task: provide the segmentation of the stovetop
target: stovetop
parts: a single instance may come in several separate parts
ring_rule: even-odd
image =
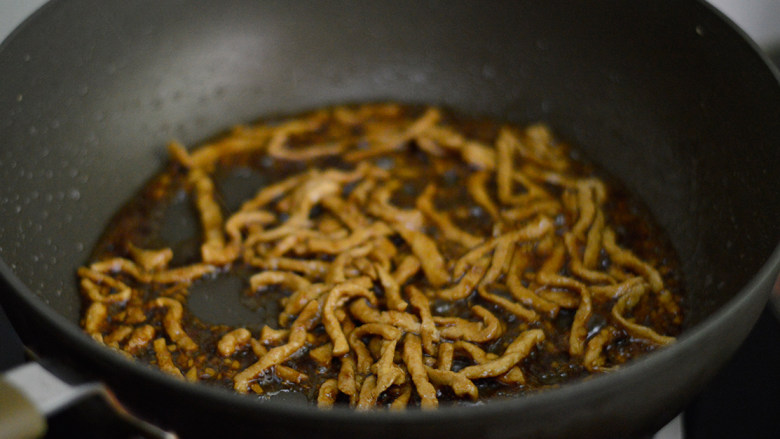
[[[686,409],[683,414],[656,435],[654,439],[673,439],[684,437],[689,439],[720,438],[780,438],[780,417],[777,412],[780,401],[780,313],[767,306],[753,330],[735,355],[705,389]],[[776,0],[709,0],[734,20],[780,65],[780,1]],[[23,348],[1,307],[0,310],[0,373],[25,362]],[[46,0],[0,0],[0,41],[19,23]],[[64,415],[50,419],[50,430],[46,438],[73,437],[73,420]]]

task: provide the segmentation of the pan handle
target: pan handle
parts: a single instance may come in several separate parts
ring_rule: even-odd
[[[0,432],[9,439],[21,439],[41,437],[47,430],[46,416],[54,414],[62,410],[90,399],[99,398],[111,418],[111,422],[122,428],[118,431],[128,432],[127,436],[166,439],[175,439],[177,436],[135,417],[124,409],[105,385],[98,383],[91,383],[72,385],[65,382],[47,370],[39,363],[31,362],[6,372],[0,379]]]
[[[36,438],[42,436],[46,431],[47,427],[46,418],[26,396],[23,392],[16,388],[8,378],[4,377],[0,379],[0,431],[3,435],[11,439],[19,439]]]

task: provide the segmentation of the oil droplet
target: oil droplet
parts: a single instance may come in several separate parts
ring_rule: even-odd
[[[489,79],[493,79],[496,75],[496,70],[493,66],[489,65],[484,65],[482,69],[482,74],[484,78]]]

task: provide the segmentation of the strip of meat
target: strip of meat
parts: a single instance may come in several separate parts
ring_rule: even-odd
[[[358,387],[356,375],[357,373],[357,368],[356,361],[351,353],[350,353],[341,357],[341,364],[337,380],[338,380],[338,389],[343,393],[349,396],[351,405],[356,404],[358,396]]]
[[[195,164],[192,158],[189,153],[183,145],[178,142],[174,141],[167,144],[167,149],[169,156],[173,160],[186,168],[191,168],[195,166]]]
[[[274,368],[275,375],[284,381],[294,384],[300,385],[305,382],[309,380],[308,375],[290,367],[286,366],[282,364],[277,364]]]
[[[579,305],[575,314],[570,331],[569,344],[569,353],[573,356],[578,356],[583,354],[585,346],[585,341],[587,337],[587,324],[592,314],[592,304],[590,291],[584,284],[571,278],[566,277],[545,272],[540,272],[537,276],[537,280],[542,284],[550,286],[566,288],[571,289],[578,292],[580,297]]]
[[[562,149],[553,146],[553,137],[548,127],[542,124],[536,124],[528,127],[523,130],[522,140],[519,144],[518,152],[526,159],[541,166],[555,171],[559,174],[568,168],[568,162]]]
[[[618,299],[611,311],[612,316],[619,324],[625,328],[628,333],[635,337],[643,339],[659,345],[666,345],[672,343],[676,340],[674,337],[666,336],[659,334],[651,328],[633,322],[625,318],[623,315],[626,311],[632,309],[639,301],[644,293],[643,289],[632,289]]]
[[[258,376],[266,370],[274,366],[283,362],[293,354],[303,347],[306,340],[306,335],[308,328],[311,328],[320,315],[319,305],[315,300],[308,304],[295,321],[290,331],[289,339],[287,343],[269,350],[267,354],[262,357],[255,363],[235,375],[234,380],[234,389],[240,393],[247,393],[251,381],[255,380]]]
[[[296,150],[284,146],[282,142],[276,142],[269,144],[268,153],[271,156],[280,159],[298,161],[306,161],[328,156],[332,156],[340,154],[349,146],[349,142],[345,141],[339,141],[320,144],[312,145]]]
[[[318,283],[307,286],[309,287],[296,290],[292,295],[287,298],[286,303],[283,303],[284,307],[283,311],[279,315],[279,324],[283,327],[287,326],[291,317],[300,313],[310,301],[318,299],[322,295],[330,289],[329,285],[322,283]]]
[[[389,407],[391,411],[396,411],[405,409],[411,397],[412,393],[412,386],[407,382],[402,386],[402,390],[400,394],[392,402]]]
[[[198,345],[189,337],[183,329],[181,321],[183,314],[183,307],[181,302],[171,298],[159,297],[149,303],[155,307],[163,307],[168,308],[163,320],[164,326],[168,335],[178,346],[186,351],[193,351],[198,349]]]
[[[379,393],[376,386],[377,377],[373,374],[366,377],[363,382],[360,391],[358,401],[356,407],[359,410],[365,410],[375,407]]]
[[[415,209],[402,209],[390,203],[393,192],[401,186],[400,180],[394,179],[386,182],[384,185],[378,186],[371,192],[366,208],[370,214],[392,225],[396,225],[401,228],[411,230],[421,230],[425,222],[423,213]]]
[[[429,380],[422,357],[422,347],[419,336],[412,333],[407,333],[404,339],[403,352],[403,360],[421,399],[421,408],[428,409],[439,407],[435,389]]]
[[[106,259],[91,264],[88,269],[102,273],[125,273],[142,282],[146,282],[150,281],[149,276],[134,262],[128,259],[117,257]],[[82,273],[86,274],[89,272],[84,272]]]
[[[277,345],[282,343],[288,338],[290,334],[290,330],[286,329],[274,329],[267,325],[264,325],[261,330],[259,341],[266,345]]]
[[[344,155],[346,161],[355,162],[388,153],[401,148],[409,141],[424,131],[429,127],[438,123],[441,117],[440,111],[435,108],[428,108],[422,115],[407,128],[399,133],[394,133],[389,135],[380,141],[377,146],[363,150],[355,150]]]
[[[333,196],[322,199],[322,206],[329,210],[333,214],[342,222],[353,231],[367,227],[371,222],[363,213],[361,208],[354,202],[348,202],[337,196]]]
[[[432,314],[430,310],[430,303],[427,296],[416,287],[410,285],[406,291],[412,306],[418,311],[421,320],[420,333],[422,340],[422,344],[426,353],[433,355],[436,349],[434,344],[439,342],[440,338],[440,334],[435,325]]]
[[[296,291],[303,290],[310,287],[311,283],[305,278],[290,272],[282,271],[264,271],[251,276],[250,279],[250,285],[253,292],[271,285],[280,285],[291,290]]]
[[[505,240],[511,242],[522,242],[537,239],[546,234],[553,228],[553,223],[549,218],[543,217],[539,217],[522,228],[489,240],[482,244],[474,248],[458,259],[454,266],[453,275],[458,277],[464,273],[469,265],[474,265],[479,259],[495,249],[498,244]]]
[[[150,273],[148,276],[150,282],[161,284],[184,283],[190,283],[207,275],[215,272],[218,268],[213,265],[207,264],[200,264],[196,263],[188,266],[179,267],[157,272]]]
[[[523,248],[517,248],[512,258],[506,278],[506,285],[514,299],[521,303],[541,312],[556,315],[559,309],[557,304],[544,299],[523,285],[521,280],[519,274],[523,272],[529,263],[527,251]]]
[[[422,269],[432,286],[437,287],[444,285],[450,281],[450,276],[445,267],[444,259],[438,249],[436,244],[431,238],[424,234],[414,230],[410,230],[403,227],[395,226],[395,229],[407,243],[420,261]]]
[[[501,210],[501,216],[505,221],[518,222],[526,221],[536,216],[540,215],[552,218],[559,214],[561,211],[561,205],[559,201],[552,199],[543,199],[539,200],[535,200],[528,204]]]
[[[328,118],[328,112],[322,111],[317,111],[304,118],[290,120],[273,127],[271,137],[267,146],[267,152],[269,156],[287,160],[305,160],[325,155],[336,154],[342,150],[339,148],[334,152],[331,147],[325,147],[315,148],[309,152],[309,147],[299,151],[290,149],[285,146],[290,137],[312,132],[321,128]]]
[[[105,344],[117,348],[120,342],[121,342],[130,335],[133,330],[130,326],[123,325],[118,327],[103,339]]]
[[[173,257],[173,251],[169,248],[164,248],[155,250],[141,249],[130,243],[128,247],[134,260],[147,272],[163,270],[163,269],[167,268],[168,264]]]
[[[309,357],[317,363],[321,367],[330,367],[333,357],[332,352],[333,344],[329,342],[322,345],[309,351]]]
[[[495,143],[496,151],[496,161],[495,178],[496,182],[498,199],[504,204],[514,204],[513,189],[513,177],[512,179],[514,160],[513,153],[516,148],[516,144],[520,142],[512,135],[510,130],[506,128],[502,128]]]
[[[367,335],[374,335],[379,336],[389,341],[398,339],[402,336],[402,332],[397,328],[388,324],[376,323],[368,323],[357,327],[349,333],[349,343],[357,357],[357,372],[361,374],[367,374],[373,362],[370,353],[360,338]]]
[[[531,350],[535,345],[544,340],[544,333],[540,330],[531,330],[521,333],[507,348],[502,356],[496,359],[477,365],[465,367],[458,372],[469,379],[475,379],[499,376],[507,372],[520,361],[529,355]]]
[[[489,194],[486,186],[491,174],[483,171],[484,172],[476,172],[470,175],[467,181],[467,189],[473,200],[487,212],[496,222],[500,222],[501,219],[498,207],[493,201]]]
[[[227,246],[222,230],[223,224],[223,219],[220,206],[216,203],[214,185],[208,174],[200,168],[191,168],[188,179],[195,189],[195,203],[200,215],[200,219],[204,237],[204,241],[201,247],[202,258],[205,263],[218,265],[222,265],[232,262],[238,255],[238,248],[234,246]]]
[[[461,229],[454,224],[445,213],[439,212],[434,206],[433,199],[436,192],[436,186],[430,183],[416,200],[416,207],[440,229],[445,238],[458,243],[465,248],[470,248],[480,244],[482,239],[467,232]]]
[[[255,210],[251,211],[239,211],[230,216],[225,223],[225,232],[229,237],[231,245],[238,246],[241,240],[241,230],[252,225],[260,225],[264,226],[272,223],[276,220],[276,216],[269,212],[261,210]]]
[[[258,191],[253,198],[244,202],[238,212],[243,212],[254,211],[264,206],[281,197],[296,187],[307,177],[307,173],[300,173],[292,176],[280,181],[264,187]]]
[[[375,268],[377,272],[380,283],[384,289],[387,305],[390,310],[404,311],[408,305],[401,296],[399,283],[393,275],[385,268],[376,263]]]
[[[657,293],[664,289],[663,281],[658,271],[649,264],[638,258],[631,252],[618,246],[615,237],[615,232],[610,228],[606,228],[603,233],[603,246],[613,263],[626,267],[636,272],[644,277],[649,283],[653,291]]]
[[[229,332],[221,337],[218,343],[217,348],[218,352],[224,357],[232,356],[238,348],[239,349],[249,343],[252,335],[246,328],[238,328]]]
[[[421,267],[421,263],[417,257],[411,254],[405,256],[397,266],[395,272],[393,272],[393,277],[399,286],[403,285],[419,271]]]
[[[376,299],[375,295],[358,281],[354,280],[349,280],[335,286],[328,294],[323,309],[323,315],[322,320],[326,331],[334,343],[333,355],[338,357],[342,356],[348,352],[349,346],[337,318],[334,313],[336,307],[340,306],[346,301],[354,297],[363,297],[369,300],[372,304],[376,305]]]
[[[215,266],[208,264],[195,264],[166,270],[147,273],[133,261],[123,258],[116,257],[91,264],[89,268],[92,270],[103,273],[117,273],[121,272],[129,275],[141,282],[161,284],[178,283],[189,283],[217,270]]]
[[[572,229],[572,232],[575,236],[582,237],[591,225],[595,217],[597,208],[593,186],[586,180],[582,181],[578,181],[576,185],[577,195],[577,200],[578,218]]]
[[[579,256],[579,251],[577,243],[576,244],[577,239],[573,233],[566,233],[564,236],[565,247],[569,258],[569,267],[574,275],[592,284],[610,284],[615,283],[615,279],[607,273],[594,270],[587,268]]]
[[[517,303],[503,297],[488,292],[484,286],[480,286],[477,290],[480,297],[488,301],[496,304],[515,315],[531,322],[539,320],[539,315],[535,312]]]
[[[461,351],[466,353],[470,358],[471,356],[472,361],[478,364],[481,364],[496,358],[489,358],[488,354],[476,344],[460,340],[453,342],[452,345],[456,351]]]
[[[156,334],[156,329],[152,326],[147,324],[133,330],[124,348],[127,351],[131,353],[135,353],[146,347]]]
[[[441,299],[452,301],[464,299],[471,295],[475,288],[480,282],[487,271],[489,260],[487,257],[483,257],[468,268],[455,285],[448,288],[437,291],[437,296]]]
[[[566,255],[565,247],[559,240],[555,240],[553,244],[551,252],[547,258],[539,268],[537,272],[537,279],[540,273],[544,273],[548,275],[555,275],[561,271],[565,265]]]
[[[452,367],[454,356],[454,344],[449,342],[439,343],[438,349],[437,368],[441,370],[445,370],[449,371]]]
[[[583,364],[587,370],[592,371],[600,370],[605,362],[605,358],[603,356],[603,350],[604,346],[611,342],[614,337],[614,328],[608,326],[602,329],[588,341],[586,349],[583,358]]]
[[[153,342],[153,346],[158,366],[162,371],[179,378],[183,378],[181,371],[175,364],[164,338],[158,338]]]
[[[642,277],[634,277],[618,284],[599,286],[591,286],[590,289],[595,298],[605,301],[607,300],[616,299],[630,293],[636,289],[645,289],[649,288],[649,284]]]
[[[390,227],[383,222],[377,221],[366,227],[355,230],[347,237],[342,239],[312,238],[308,239],[307,244],[311,252],[329,254],[339,254],[358,246],[376,237],[389,235],[393,233]]]
[[[331,264],[325,280],[329,284],[334,284],[343,282],[347,280],[346,269],[348,264],[352,263],[356,259],[367,256],[372,251],[372,246],[368,244],[342,252],[336,257]]]
[[[515,247],[516,242],[510,238],[514,237],[506,235],[499,239],[493,252],[490,267],[481,280],[479,284],[484,285],[494,283],[500,276],[508,270]]]
[[[283,224],[293,227],[301,226],[307,223],[312,208],[319,203],[322,199],[338,194],[341,190],[341,185],[336,181],[320,172],[314,171],[309,171],[310,176],[303,181],[291,192],[292,206],[288,220]]]
[[[320,386],[318,392],[317,403],[318,407],[323,408],[331,408],[335,403],[339,392],[337,379],[326,379]]]
[[[549,289],[545,286],[542,286],[535,290],[534,294],[536,294],[544,300],[554,304],[555,305],[560,308],[567,309],[575,309],[579,307],[580,301],[579,297],[575,294],[567,290]]]
[[[350,313],[358,320],[364,323],[378,323],[387,324],[409,332],[419,332],[421,329],[421,325],[417,317],[409,313],[392,310],[386,311],[380,311],[369,304],[366,300],[359,299],[354,301],[350,304]]]
[[[376,389],[377,395],[380,395],[392,385],[399,385],[405,383],[405,373],[394,361],[397,343],[400,338],[400,335],[396,338],[384,341],[383,344],[380,359],[375,363],[377,367],[376,376],[377,376]]]
[[[246,262],[255,267],[268,270],[282,270],[305,274],[315,279],[319,279],[323,278],[330,268],[330,264],[324,261],[313,259],[297,259],[281,257],[275,258],[251,258],[243,257]]]
[[[83,278],[80,283],[81,289],[89,298],[92,302],[113,303],[124,303],[131,299],[132,293],[131,288],[122,282],[111,277],[95,271],[81,267],[78,274]],[[100,279],[100,282],[106,286],[108,290],[116,290],[116,292],[109,294],[104,293],[98,284],[97,285],[92,279]]]
[[[495,167],[496,159],[494,149],[479,142],[473,141],[466,141],[461,150],[461,157],[464,162],[477,168],[478,169],[491,170]]]
[[[498,356],[492,353],[488,354],[475,344],[460,340],[453,343],[454,349],[457,351],[462,351],[469,355],[474,363],[479,364],[483,364],[496,359]],[[505,384],[521,384],[525,383],[525,378],[523,373],[517,366],[513,366],[505,373],[497,377],[498,381]]]
[[[599,259],[600,251],[602,247],[601,243],[603,238],[603,233],[605,225],[604,213],[598,209],[593,223],[588,231],[586,238],[586,245],[582,259],[584,267],[589,270],[595,269]]]
[[[503,333],[503,326],[498,318],[486,309],[478,305],[474,305],[470,311],[482,319],[481,323],[454,317],[442,317],[434,316],[433,319],[440,327],[439,331],[442,338],[453,340],[459,339],[481,343],[496,339]]]
[[[425,369],[429,379],[434,384],[441,386],[446,386],[451,387],[454,393],[459,397],[467,396],[472,400],[478,400],[478,390],[475,384],[467,377],[464,374],[453,372],[449,370],[435,369],[425,365]]]
[[[232,135],[211,143],[201,146],[190,154],[179,142],[172,142],[168,144],[169,155],[177,162],[187,168],[198,168],[209,169],[214,167],[215,162],[226,156],[264,149],[272,130],[265,126],[255,127],[236,126],[232,131]]]
[[[392,271],[394,258],[399,254],[399,252],[395,245],[389,238],[389,236],[377,236],[371,240],[372,250],[368,257],[376,264],[379,265],[388,272]]]

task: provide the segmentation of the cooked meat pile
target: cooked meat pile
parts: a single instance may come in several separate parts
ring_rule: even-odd
[[[614,368],[630,359],[674,341],[682,323],[679,282],[672,254],[660,235],[617,188],[607,186],[588,166],[572,161],[569,149],[541,125],[519,128],[445,114],[439,109],[385,104],[327,108],[298,117],[233,129],[230,133],[191,151],[174,142],[169,148],[171,163],[112,222],[89,264],[77,271],[85,303],[83,327],[97,341],[182,379],[215,383],[264,398],[287,392],[301,393],[322,408],[340,404],[361,408],[437,407],[441,399],[461,403],[518,395]],[[238,327],[200,320],[187,306],[192,289],[231,275],[242,279],[245,287],[241,295],[278,312]],[[182,196],[194,205],[200,229],[195,252],[160,238],[162,211]],[[254,173],[260,182],[237,207],[229,207],[222,181],[237,171]]]

